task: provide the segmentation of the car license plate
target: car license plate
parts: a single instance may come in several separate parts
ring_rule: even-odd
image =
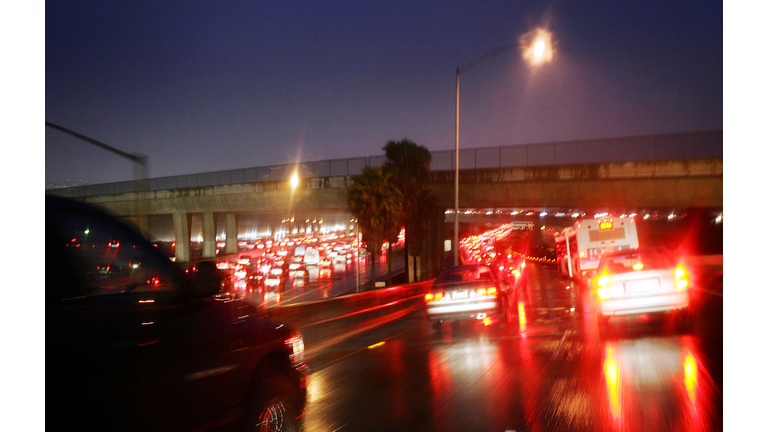
[[[647,280],[643,280],[630,282],[629,285],[632,293],[641,293],[657,291],[659,290],[659,281],[656,279],[651,279]]]
[[[453,300],[460,299],[467,299],[469,296],[467,291],[456,291],[458,292],[453,292],[451,297]]]

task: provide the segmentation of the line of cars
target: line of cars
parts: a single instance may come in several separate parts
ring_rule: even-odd
[[[523,283],[526,264],[524,255],[505,251],[495,251],[494,242],[508,236],[510,231],[504,228],[500,228],[481,235],[463,239],[461,248],[463,265],[447,267],[440,272],[425,295],[426,311],[427,319],[434,330],[439,331],[444,321],[458,322],[462,320],[481,320],[486,326],[496,322],[505,325],[510,322],[515,313],[519,290]]]

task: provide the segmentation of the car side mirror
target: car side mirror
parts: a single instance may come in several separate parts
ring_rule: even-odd
[[[191,272],[190,278],[190,282],[193,289],[193,295],[196,297],[206,297],[214,295],[221,291],[222,279],[221,275],[213,262],[207,261],[203,261],[196,264]]]

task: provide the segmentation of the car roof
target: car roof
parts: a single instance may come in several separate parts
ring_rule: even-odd
[[[96,215],[113,219],[117,219],[117,217],[106,210],[98,206],[73,199],[50,194],[46,193],[45,198],[45,206],[46,210],[51,209],[56,210],[71,211],[88,214]],[[137,226],[129,219],[120,219],[119,221],[143,238],[143,236]]]

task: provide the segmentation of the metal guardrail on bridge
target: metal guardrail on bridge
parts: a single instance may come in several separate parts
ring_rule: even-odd
[[[723,130],[583,140],[547,143],[460,149],[460,169],[479,169],[639,161],[651,161],[698,158],[723,157]],[[284,182],[297,170],[301,178],[320,178],[357,176],[365,166],[382,166],[386,161],[386,155],[374,156],[287,164],[146,179],[142,181],[129,181],[77,186],[49,190],[58,195],[72,197],[82,197],[119,194],[143,191],[154,191],[264,182]],[[431,172],[454,170],[455,150],[432,151]]]

